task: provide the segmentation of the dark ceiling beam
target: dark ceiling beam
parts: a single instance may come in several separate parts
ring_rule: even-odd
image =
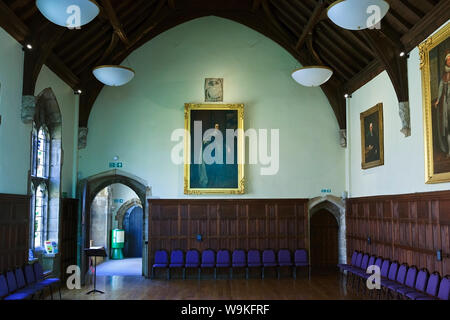
[[[114,50],[117,46],[119,42],[119,37],[116,32],[113,32],[112,35],[111,39],[110,44],[106,50],[104,52],[102,56],[96,64],[96,65],[100,65],[102,61],[104,61],[108,59],[112,54]]]
[[[119,37],[120,39],[125,45],[129,45],[129,40],[126,34],[122,25],[119,20],[115,10],[114,9],[110,1],[111,0],[102,0],[103,7],[115,32]]]
[[[259,9],[261,6],[262,0],[253,0],[253,2],[251,12],[254,13],[259,10]]]
[[[401,42],[405,50],[409,52],[423,41],[436,30],[446,22],[450,19],[450,1],[446,0],[442,0],[430,11],[415,25],[405,34],[401,38]]]
[[[34,95],[35,91],[36,82],[42,67],[51,53],[53,48],[65,32],[65,28],[57,26],[52,24],[47,27],[44,32],[32,36],[30,42],[33,46],[32,50],[25,50],[24,57],[23,84],[23,95]]]
[[[126,51],[130,48],[134,46],[143,38],[163,20],[173,11],[171,10],[164,10],[166,7],[167,0],[159,0],[156,6],[151,15],[138,29],[131,38],[130,43],[124,51]],[[121,55],[123,51],[118,53],[114,57],[114,61]]]
[[[262,0],[262,7],[265,14],[267,18],[270,22],[272,26],[276,28],[279,34],[283,37],[286,42],[290,44],[293,43],[291,38],[292,38],[287,32],[281,25],[275,17],[272,12],[269,5],[268,0]]]
[[[395,10],[401,12],[417,21],[421,19],[422,15],[422,13],[414,7],[412,6],[404,0],[386,0],[392,8],[397,9]]]
[[[102,57],[98,64],[118,64],[130,53],[134,50],[134,47],[166,17],[174,10],[167,6],[168,0],[159,0],[152,14],[138,29],[130,39],[129,45],[119,52]],[[96,80],[89,70],[84,72],[82,77],[83,85],[83,93],[80,98],[80,106],[79,127],[87,127],[90,112],[97,98],[104,86],[103,84]],[[165,11],[164,8],[170,9]]]
[[[406,56],[400,57],[401,48],[392,46],[385,38],[380,31],[375,29],[373,30],[362,30],[361,32],[371,46],[376,56],[381,64],[387,72],[395,89],[397,96],[399,102],[409,102],[407,63]]]
[[[75,75],[71,69],[67,67],[67,65],[63,63],[61,59],[52,52],[47,58],[46,64],[54,73],[74,90],[79,89],[80,85],[80,81],[79,77]]]
[[[43,64],[45,64],[56,74],[73,89],[79,87],[79,79],[52,51],[57,42],[61,37],[64,29],[49,23],[44,25],[40,28],[32,33],[29,27],[6,5],[4,1],[0,0],[0,26],[8,32],[17,41],[23,45],[29,43],[33,45],[33,50],[24,52],[24,68],[23,91],[23,95],[34,95],[36,81]],[[39,39],[36,38],[38,33]]]
[[[312,14],[309,20],[295,46],[296,51],[297,50],[302,47],[306,40],[308,36],[312,32],[314,28],[320,20],[320,18],[325,8],[325,3],[321,0],[319,0],[316,5]]]
[[[79,105],[80,103],[79,112],[79,127],[83,127],[88,128],[88,122],[91,109],[94,104],[104,85],[93,77],[92,73],[86,74],[82,80],[83,84],[82,91],[83,91],[80,96]]]
[[[344,89],[345,93],[351,94],[369,82],[377,76],[384,71],[384,67],[377,58],[372,61],[365,68],[355,75],[344,84]]]
[[[25,38],[30,34],[30,30],[26,24],[22,22],[22,20],[6,5],[4,1],[0,0],[0,26],[4,29],[21,44],[24,44]]]
[[[176,9],[176,5],[175,0],[168,0],[168,4],[171,9],[174,10]]]
[[[321,87],[331,106],[334,112],[340,128],[345,130],[346,126],[346,104],[345,102],[342,83],[334,75],[330,81],[321,86]],[[278,33],[285,43],[284,48],[289,52],[303,65],[310,65],[314,64],[314,58],[312,58],[312,54],[304,50],[300,51],[296,50],[293,44],[294,43],[286,32],[273,15],[267,2],[267,0],[263,0],[262,5],[263,9],[272,29],[272,32]],[[270,38],[274,39],[277,37],[272,37]]]

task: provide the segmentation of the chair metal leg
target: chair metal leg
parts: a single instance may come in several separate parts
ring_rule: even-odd
[[[51,295],[51,300],[53,300],[53,292],[52,287],[50,284],[49,288]]]
[[[231,266],[230,271],[230,278],[232,281],[233,277],[233,269]]]
[[[167,280],[170,280],[171,275],[170,272],[170,268],[167,268]]]
[[[186,268],[183,268],[183,280],[187,279],[186,278]]]
[[[246,267],[246,280],[250,279],[249,278],[249,269],[250,268]]]
[[[217,279],[217,268],[214,268],[214,279]]]
[[[265,277],[265,269],[263,265],[262,270],[262,279],[266,278]]]
[[[201,280],[201,267],[199,267],[198,270],[198,280]]]
[[[59,292],[60,300],[62,300],[61,290],[61,286],[60,284],[58,288]]]
[[[154,272],[154,267],[152,267],[151,275],[151,279],[153,280],[155,275]]]
[[[280,267],[276,267],[277,275],[278,280],[280,280]]]

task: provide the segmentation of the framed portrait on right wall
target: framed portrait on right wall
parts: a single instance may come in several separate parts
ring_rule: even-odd
[[[361,121],[361,139],[362,161],[362,170],[384,165],[384,138],[383,115],[383,103],[378,104],[360,115]]]
[[[423,108],[424,120],[425,148],[425,180],[426,184],[437,183],[450,182],[450,89],[449,85],[450,79],[450,23],[449,23],[419,46],[421,62],[420,66],[422,71]]]

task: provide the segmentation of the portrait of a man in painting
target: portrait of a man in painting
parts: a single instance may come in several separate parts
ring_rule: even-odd
[[[425,157],[426,171],[426,182],[431,183],[450,182],[450,90],[449,86],[450,76],[450,24],[447,25],[419,46],[421,59],[423,97],[426,153]]]
[[[382,165],[384,164],[383,135],[383,107],[381,103],[361,114],[362,154],[362,168],[366,169]]]
[[[190,157],[190,162],[185,179],[187,184],[185,188],[186,193],[242,193],[241,184],[243,177],[243,167],[239,162],[240,153],[244,152],[238,147],[242,147],[238,130],[242,128],[244,122],[240,117],[241,108],[230,105],[186,105],[187,111],[188,121],[187,131],[190,131],[190,147],[189,151]]]
[[[375,116],[373,120],[374,121],[366,120],[366,138],[365,143],[366,147],[365,152],[365,161],[367,162],[371,162],[376,161],[380,159],[379,140],[378,130],[374,128],[374,123],[376,123],[376,121]]]

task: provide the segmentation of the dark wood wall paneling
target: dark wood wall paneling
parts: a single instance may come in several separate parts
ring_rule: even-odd
[[[67,268],[72,265],[77,265],[77,245],[78,223],[78,199],[62,199],[62,206],[60,224],[60,245],[59,243],[61,258],[61,277],[65,280],[68,275],[66,272]]]
[[[25,195],[16,195],[0,194],[0,273],[11,269],[18,266],[22,266],[26,264],[28,260],[29,234],[30,202],[30,197]]]
[[[153,265],[154,251],[160,249],[172,250],[177,249],[189,250],[194,249],[202,251],[208,248],[233,250],[238,248],[246,250],[271,248],[277,250],[281,248],[287,248],[291,250],[309,247],[307,227],[307,199],[293,199],[229,200],[159,200],[151,199],[149,203],[149,266]],[[202,234],[203,239],[201,242],[197,241],[197,234]]]
[[[411,265],[415,265],[419,268],[426,268],[431,272],[437,271],[443,275],[450,274],[450,240],[449,236],[450,220],[450,191],[422,193],[403,195],[357,198],[349,199],[347,203],[347,253],[350,260],[353,250],[359,250]],[[443,261],[437,261],[437,250],[442,250]],[[371,244],[368,243],[368,237],[371,237]]]

